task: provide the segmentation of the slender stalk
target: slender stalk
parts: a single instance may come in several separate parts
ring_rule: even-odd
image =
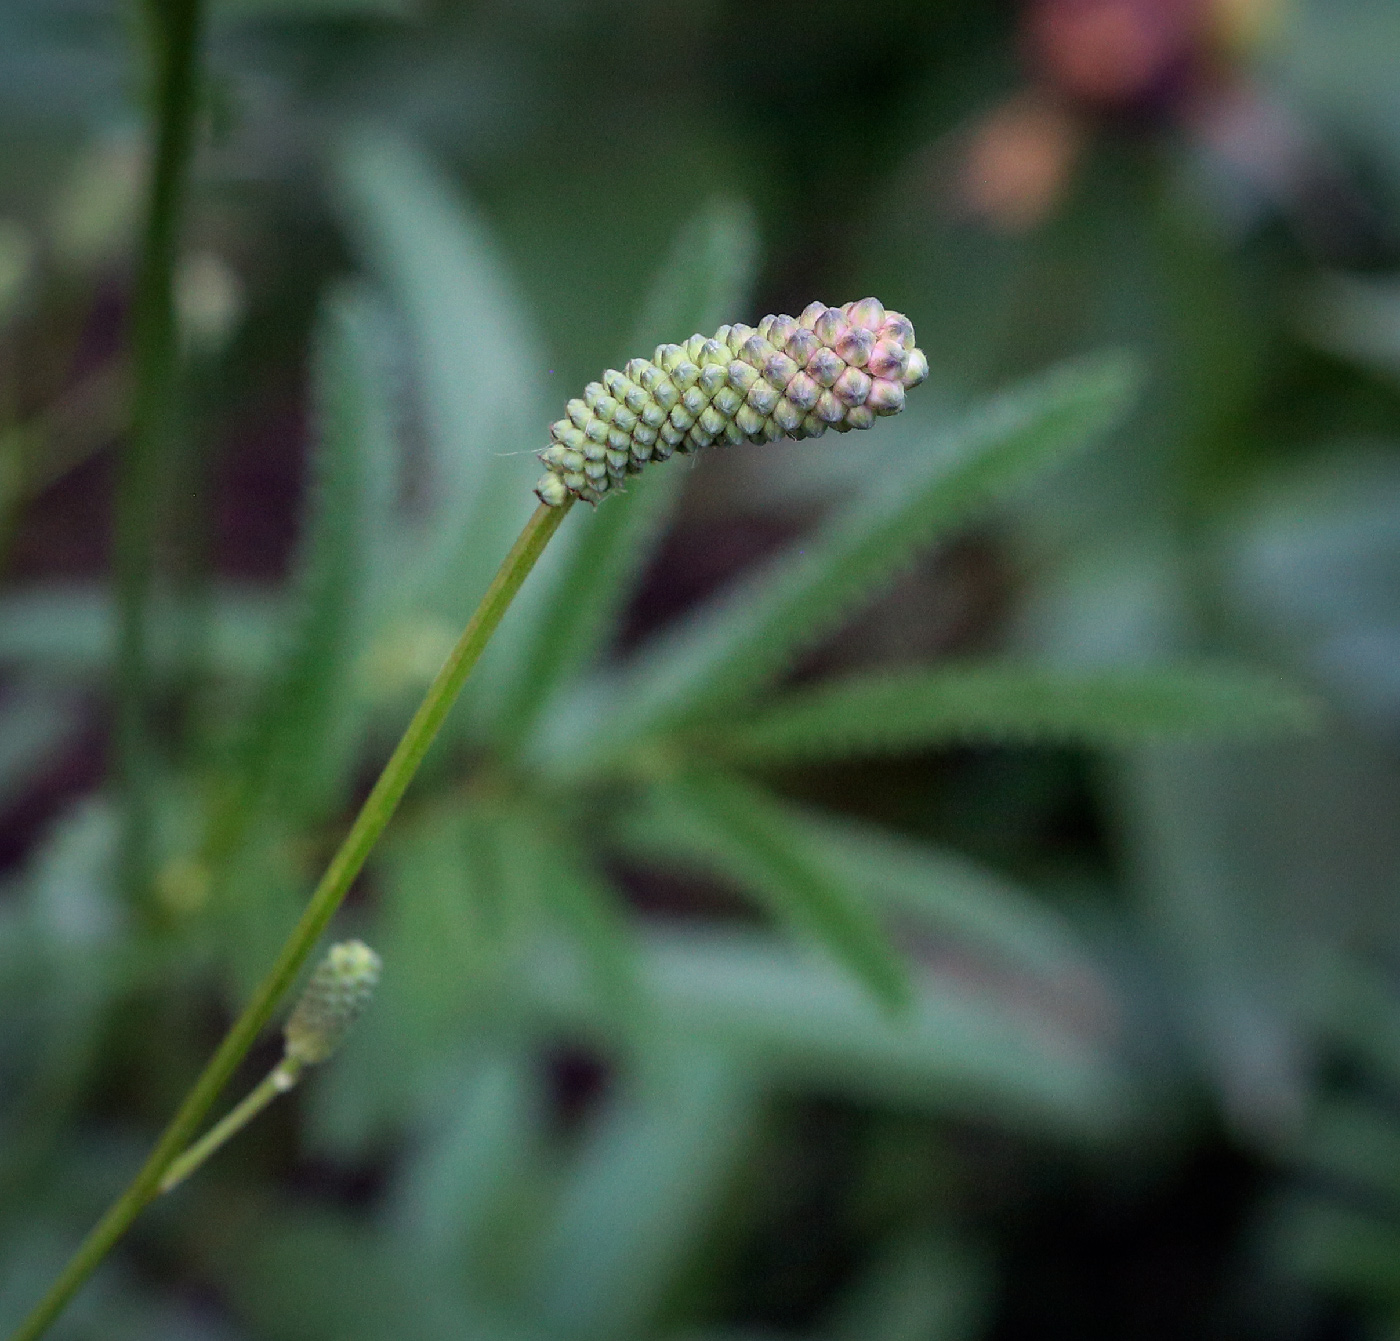
[[[300,1077],[301,1066],[293,1059],[284,1058],[243,1100],[201,1138],[170,1163],[159,1184],[158,1191],[163,1194],[170,1191],[186,1179],[218,1149],[280,1095],[294,1087]]]
[[[202,0],[151,0],[146,9],[152,37],[157,134],[133,312],[134,389],[128,439],[121,461],[116,493],[115,542],[118,610],[116,744],[124,810],[120,873],[128,898],[141,898],[149,886],[153,818],[148,627],[155,563],[159,492],[168,453],[177,363],[177,337],[173,290],[181,224],[186,200],[200,85],[199,52],[202,23]]]
[[[434,740],[448,712],[518,590],[570,508],[571,498],[561,507],[538,506],[502,564],[451,654],[439,671],[273,965],[183,1101],[140,1171],[85,1239],[44,1298],[11,1337],[11,1341],[36,1341],[143,1208],[158,1194],[163,1177],[188,1143],[230,1076],[256,1040],[344,898]]]

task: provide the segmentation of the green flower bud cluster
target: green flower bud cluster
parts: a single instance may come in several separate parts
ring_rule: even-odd
[[[905,392],[928,377],[928,359],[915,345],[914,328],[907,318],[868,298],[836,308],[815,301],[798,316],[767,315],[756,329],[741,324],[721,327],[712,339],[697,334],[684,343],[659,345],[651,359],[633,359],[620,371],[611,369],[567,405],[567,417],[551,425],[551,445],[539,455],[547,470],[534,489],[543,504],[561,506],[571,494],[594,504],[649,462],[711,445],[821,436],[829,427],[839,432],[870,427],[878,416],[892,415],[903,409]]]
[[[351,1026],[367,1004],[379,979],[381,968],[381,958],[361,941],[353,940],[333,945],[313,973],[284,1028],[285,1060],[296,1065],[314,1065],[325,1061],[337,1050]]]

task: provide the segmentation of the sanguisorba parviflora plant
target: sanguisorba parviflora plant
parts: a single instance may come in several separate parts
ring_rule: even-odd
[[[903,408],[905,392],[927,379],[929,362],[915,344],[914,327],[902,313],[886,310],[876,298],[867,298],[836,308],[814,301],[796,318],[784,314],[765,316],[756,329],[740,324],[722,326],[712,338],[696,334],[682,344],[659,344],[651,359],[633,358],[620,370],[610,369],[566,405],[567,415],[551,426],[552,444],[540,456],[548,471],[536,485],[536,494],[546,505],[560,506],[572,495],[595,504],[648,462],[718,444],[757,443],[865,428]]]
[[[380,970],[376,955],[356,941],[332,948],[287,1024],[285,1057],[255,1090],[202,1138],[191,1143],[205,1115],[303,967],[394,812],[452,705],[522,583],[577,498],[596,504],[649,462],[717,443],[762,442],[864,428],[903,409],[905,392],[925,380],[929,367],[907,318],[870,297],[834,308],[815,301],[799,317],[768,315],[756,327],[724,326],[711,338],[695,335],[681,345],[662,344],[651,359],[635,359],[590,384],[549,432],[553,442],[540,453],[547,470],[535,488],[541,500],[433,682],[274,963],[186,1097],[140,1171],[90,1233],[53,1285],[11,1338],[32,1341],[43,1333],[148,1202],[179,1183],[278,1094],[294,1085],[303,1066],[325,1060],[366,1001]]]

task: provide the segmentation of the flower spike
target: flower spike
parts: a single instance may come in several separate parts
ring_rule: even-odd
[[[832,428],[839,432],[870,427],[877,418],[902,410],[906,391],[926,380],[928,358],[916,347],[913,326],[906,317],[869,298],[834,308],[815,301],[798,316],[767,315],[756,329],[744,325],[724,326],[710,339],[696,334],[683,344],[660,344],[651,359],[631,359],[621,371],[611,369],[566,406],[567,416],[550,427],[551,444],[539,456],[547,471],[534,488],[543,504],[561,507],[571,494],[594,504],[649,462],[711,445],[815,437]]]

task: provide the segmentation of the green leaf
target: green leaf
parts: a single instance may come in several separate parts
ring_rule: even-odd
[[[909,996],[908,974],[863,892],[807,848],[788,808],[767,794],[729,775],[696,773],[650,789],[639,812],[629,818],[626,829],[636,847],[663,861],[682,861],[721,878],[754,897],[785,922],[819,942],[889,1008],[906,1006]]]
[[[760,1101],[747,1071],[714,1049],[682,1047],[655,1058],[595,1115],[570,1171],[552,1223],[545,1231],[534,1276],[533,1303],[543,1322],[562,1336],[604,1341],[638,1335],[652,1318],[714,1212],[755,1129]]]
[[[952,1114],[1044,1135],[1047,1131],[1097,1141],[1124,1130],[1136,1098],[1119,1051],[1117,1019],[1079,1012],[1074,1002],[1061,1002],[1006,974],[989,974],[973,964],[951,973],[916,966],[913,1009],[894,1017],[841,968],[773,936],[693,927],[680,931],[651,930],[641,937],[641,977],[652,1005],[651,1029],[683,1043],[712,1046],[741,1059],[773,1087],[934,1114]],[[543,965],[526,983],[542,1019],[571,1029],[598,1030],[598,1010],[580,976],[558,958]]]
[[[294,611],[283,662],[261,706],[247,744],[235,815],[250,817],[256,804],[277,808],[281,817],[319,811],[332,798],[364,716],[356,709],[355,661],[364,643],[378,548],[387,530],[386,516],[392,505],[394,452],[375,336],[375,314],[367,298],[358,290],[342,287],[326,299],[317,333],[313,379],[317,431],[313,471],[293,577]]]
[[[890,465],[862,496],[838,511],[819,531],[719,597],[677,629],[656,639],[631,667],[571,698],[552,718],[548,748],[566,769],[600,757],[614,757],[645,733],[711,716],[746,698],[893,576],[915,551],[967,521],[1041,470],[1071,454],[1112,425],[1130,401],[1136,382],[1132,364],[1122,357],[1102,357],[1063,367],[997,397],[943,437],[941,443]]]
[[[458,621],[471,609],[534,505],[530,489],[540,469],[530,452],[543,442],[549,415],[541,394],[546,361],[498,250],[485,225],[459,191],[420,149],[386,129],[363,129],[345,140],[335,160],[337,182],[353,239],[402,312],[409,329],[422,398],[430,458],[426,494],[431,506],[422,532],[422,549],[406,573],[441,614]]]
[[[788,694],[773,707],[715,737],[713,729],[698,739],[723,754],[749,762],[782,763],[912,751],[953,742],[1052,742],[1114,746],[1173,736],[1253,737],[1307,730],[1320,720],[1318,704],[1276,676],[1239,666],[1195,666],[1142,670],[1074,672],[1007,664],[967,665],[862,674]]]
[[[1076,1012],[1087,1016],[1112,1014],[1111,993],[1098,966],[1063,919],[1020,887],[969,859],[862,822],[789,806],[786,819],[803,851],[841,882],[858,891],[886,916],[921,936],[934,935],[940,943],[957,942],[969,957],[993,961],[1023,977],[1030,974],[1041,980],[1040,989],[1063,996]]]
[[[686,477],[680,470],[645,472],[628,485],[627,491],[555,541],[545,562],[553,567],[537,632],[518,671],[500,729],[509,738],[526,730],[551,693],[591,662],[608,638],[645,562],[652,552]],[[632,353],[649,352],[656,344],[715,329],[742,309],[753,281],[757,257],[757,236],[751,210],[737,202],[716,198],[689,220],[676,240],[646,302],[632,346]]]
[[[109,589],[77,584],[44,584],[13,592],[0,599],[0,664],[39,671],[49,676],[84,680],[109,674],[114,638],[115,609]],[[278,633],[286,623],[282,600],[260,591],[217,586],[207,606],[210,623],[209,661],[216,673],[243,678],[261,677],[275,661]],[[152,665],[159,674],[177,665],[178,625],[185,613],[177,607],[158,605],[151,620]]]
[[[503,818],[501,836],[503,885],[515,901],[542,908],[569,937],[580,952],[596,992],[616,1021],[625,1022],[637,1019],[641,1003],[638,995],[633,928],[621,899],[565,837],[556,833],[546,816],[520,810]]]

